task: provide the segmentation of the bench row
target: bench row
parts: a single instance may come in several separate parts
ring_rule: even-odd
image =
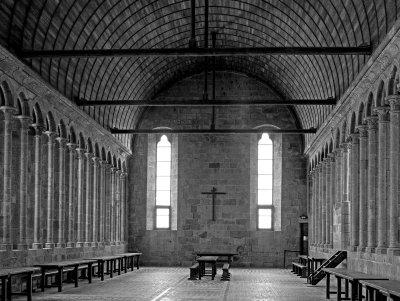
[[[26,290],[25,294],[28,301],[32,300],[32,281],[36,279],[40,280],[41,291],[44,291],[47,284],[47,279],[55,277],[55,284],[58,288],[58,292],[62,292],[62,287],[64,280],[64,274],[67,274],[67,281],[73,282],[77,288],[79,278],[86,278],[90,284],[93,276],[97,276],[103,281],[104,275],[109,275],[112,279],[114,272],[120,275],[123,270],[126,274],[129,268],[133,271],[136,257],[136,268],[139,269],[139,260],[141,253],[125,253],[122,254],[67,261],[57,262],[38,264],[33,267],[14,268],[0,269],[1,293],[1,300],[11,300],[11,296],[18,293],[12,292],[12,279],[15,277],[26,278]],[[80,270],[81,276],[78,275]],[[97,268],[97,273],[94,272]]]

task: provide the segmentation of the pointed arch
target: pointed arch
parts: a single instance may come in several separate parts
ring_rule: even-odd
[[[11,90],[10,86],[6,81],[2,81],[0,85],[0,102],[1,102],[0,106],[4,106],[15,107],[14,103],[13,94]]]
[[[96,142],[94,146],[94,153],[95,157],[100,158],[100,151],[98,143]]]
[[[363,125],[364,123],[364,103],[361,103],[359,109],[358,108],[357,121],[357,125]]]
[[[356,115],[354,111],[353,111],[351,115],[349,130],[350,135],[351,134],[355,133],[356,127]]]
[[[397,93],[396,80],[397,66],[393,66],[388,83],[387,94],[388,95],[395,95]]]
[[[23,92],[20,92],[18,96],[17,102],[18,106],[18,115],[23,116],[30,116],[29,111],[29,105],[28,100]]]
[[[87,139],[86,147],[86,151],[89,153],[93,153],[93,147],[90,137]]]
[[[36,104],[33,107],[32,116],[33,120],[33,124],[42,125],[44,125],[43,114],[38,103],[34,103]]]
[[[385,94],[384,83],[382,80],[379,84],[376,97],[375,106],[375,107],[379,107],[384,105],[385,103]]]
[[[106,152],[104,148],[105,147],[102,147],[101,152],[101,160],[103,161],[107,161],[107,157]]]
[[[50,110],[47,114],[46,119],[46,130],[50,132],[56,132],[57,130],[56,124],[52,113]]]
[[[63,120],[61,119],[58,126],[58,134],[60,138],[62,138],[66,139],[67,137],[67,132],[65,124]]]
[[[364,118],[369,117],[373,114],[374,102],[374,97],[372,92],[371,91],[368,97]]]
[[[78,143],[77,142],[77,140],[74,128],[73,129],[73,125],[72,127],[71,125],[69,133],[68,138],[69,143],[74,144]]]
[[[86,148],[85,144],[85,140],[82,133],[79,134],[78,146],[80,149],[84,149]]]
[[[338,129],[336,129],[335,138],[335,149],[340,147],[340,130]]]

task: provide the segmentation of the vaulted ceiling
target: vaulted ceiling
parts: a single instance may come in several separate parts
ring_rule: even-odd
[[[14,52],[21,49],[31,50],[154,48],[188,48],[191,33],[191,0],[158,1],[142,0],[133,1],[119,0],[100,1],[48,0],[2,0],[0,4],[0,44]],[[209,31],[217,31],[217,47],[318,46],[356,46],[373,43],[374,49],[390,29],[400,14],[400,0],[252,0],[209,0]],[[26,63],[57,89],[71,99],[75,97],[97,100],[122,99],[130,100],[151,98],[157,95],[164,87],[189,75],[203,71],[204,58],[192,57],[110,57],[102,58],[25,59]],[[342,56],[314,55],[296,56],[280,55],[276,56],[227,56],[217,58],[218,69],[238,71],[257,78],[273,87],[279,94],[288,99],[311,99],[341,96],[369,58],[367,55],[348,55]],[[83,107],[83,109],[104,127],[134,128],[140,111],[136,106]],[[303,128],[318,127],[332,110],[333,106],[296,106],[295,111]],[[196,38],[199,48],[204,46],[204,0],[196,0]],[[119,139],[127,144],[129,139],[121,135]]]

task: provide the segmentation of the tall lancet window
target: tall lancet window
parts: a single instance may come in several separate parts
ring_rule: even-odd
[[[258,143],[258,174],[257,199],[257,218],[257,227],[260,229],[273,229],[273,165],[274,156],[273,143],[268,134],[264,133]]]
[[[160,140],[157,144],[156,157],[157,155],[156,164],[156,204],[155,209],[156,221],[156,229],[170,229],[171,225],[170,221],[171,211],[171,144],[168,139],[164,134]]]

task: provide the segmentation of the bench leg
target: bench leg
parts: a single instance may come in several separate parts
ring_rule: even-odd
[[[104,281],[104,261],[100,261],[98,267],[100,270],[99,269],[101,280],[102,281]]]
[[[32,275],[30,272],[27,277],[27,301],[32,301]]]
[[[326,276],[326,299],[330,299],[330,274],[327,273]]]
[[[138,270],[139,268],[139,260],[140,256],[137,256],[136,266]]]
[[[337,301],[341,301],[342,298],[341,297],[342,290],[341,287],[341,278],[337,277],[336,276],[337,280]]]
[[[4,277],[2,279],[2,293],[1,298],[2,296],[1,300],[3,301],[6,301],[7,295],[7,279],[8,278]]]
[[[88,276],[88,282],[91,283],[92,283],[92,271],[93,265],[92,263],[88,263],[88,272],[87,270]]]
[[[11,276],[9,276],[7,282],[7,300],[11,300],[12,292],[12,283]]]
[[[74,269],[74,277],[75,287],[78,287],[79,275],[79,273],[78,266],[75,266]]]
[[[59,267],[58,270],[58,276],[57,274],[58,282],[58,292],[62,292],[62,283],[63,271],[63,267]]]

